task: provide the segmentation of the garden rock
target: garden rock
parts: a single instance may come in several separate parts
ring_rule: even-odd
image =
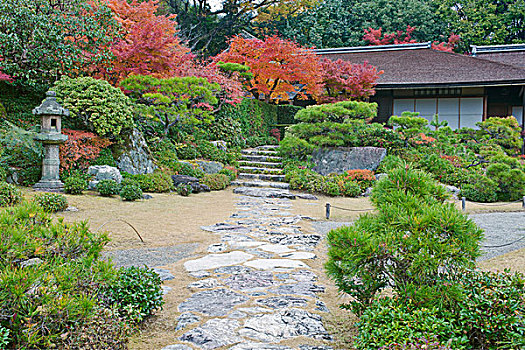
[[[367,197],[371,196],[373,188],[372,187],[368,187],[362,195],[363,197]]]
[[[256,301],[257,303],[273,309],[281,309],[290,308],[305,307],[308,302],[306,299],[298,297],[292,296],[278,296],[274,297],[270,297],[265,299],[261,299]]]
[[[234,189],[234,193],[248,196],[257,197],[278,198],[282,198],[295,199],[296,195],[291,193],[287,190],[276,189],[272,188],[268,188],[246,187],[239,187]]]
[[[381,180],[381,179],[389,177],[388,176],[388,174],[384,173],[378,173],[380,174],[375,174],[375,177],[377,181]]]
[[[151,153],[142,133],[136,129],[133,129],[131,133],[123,135],[124,140],[123,145],[115,151],[119,154],[116,158],[118,168],[122,171],[129,173],[133,175],[151,173],[157,168],[153,161]]]
[[[341,174],[348,170],[363,169],[374,171],[378,168],[381,162],[385,157],[387,153],[386,149],[375,147],[336,147],[334,148],[324,148],[317,151],[313,154],[313,161],[315,164],[314,171],[324,176],[334,173]]]
[[[249,298],[241,294],[235,292],[231,290],[222,288],[223,289],[209,290],[196,293],[179,305],[179,312],[190,311],[199,312],[209,316],[224,316],[236,306],[246,302]]]
[[[253,271],[246,273],[233,275],[224,280],[224,283],[233,289],[238,290],[253,290],[258,288],[262,288],[269,287],[274,285],[273,275],[271,272],[261,271]]]
[[[95,190],[98,183],[103,180],[113,180],[117,182],[117,183],[121,183],[122,179],[122,176],[118,168],[107,165],[98,165],[94,166],[89,166],[87,173],[94,177],[89,183],[88,188],[91,190]]]
[[[209,161],[200,160],[196,160],[195,162],[205,173],[209,174],[213,174],[217,173],[224,168],[223,164],[219,162]]]
[[[292,309],[283,310],[275,313],[252,317],[245,322],[244,326],[239,332],[240,335],[261,341],[272,342],[278,342],[284,339],[303,336],[319,339],[331,339],[323,325],[319,315],[313,314],[301,309],[292,308]]]
[[[169,345],[161,349],[162,350],[193,350],[192,348],[186,345],[182,344],[176,344],[172,345]]]
[[[219,149],[225,151],[227,151],[227,145],[226,141],[218,140],[216,141],[211,141],[212,144]]]
[[[270,344],[264,343],[241,343],[230,348],[229,350],[292,350],[291,348],[287,346]]]
[[[198,259],[188,261],[184,263],[184,267],[185,267],[187,271],[193,271],[213,269],[224,266],[236,265],[247,261],[253,258],[253,255],[240,251],[232,251],[232,252],[220,254],[211,254]]]
[[[183,329],[187,326],[191,324],[199,322],[201,319],[200,317],[196,315],[189,312],[186,312],[181,314],[177,320],[177,325],[175,329],[177,331]]]
[[[25,267],[34,266],[41,264],[44,261],[39,258],[33,258],[26,260],[20,263],[20,267],[25,268]]]
[[[198,346],[203,349],[208,350],[240,342],[243,339],[236,335],[235,330],[240,327],[239,321],[227,319],[211,319],[199,327],[195,328],[181,336],[179,340],[190,342]]]
[[[285,259],[256,259],[245,263],[246,266],[251,267],[262,270],[273,270],[281,268],[289,269],[300,268],[308,268],[308,266],[302,262],[297,260]]]

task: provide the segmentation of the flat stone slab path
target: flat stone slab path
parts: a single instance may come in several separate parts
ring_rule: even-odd
[[[180,314],[177,324],[178,342],[163,348],[163,350],[220,349],[246,350],[330,350],[330,337],[321,320],[328,310],[318,295],[326,289],[318,283],[317,277],[307,263],[316,257],[313,251],[323,238],[319,235],[304,234],[298,224],[304,218],[291,214],[292,202],[289,198],[269,198],[240,195],[236,207],[237,211],[227,221],[201,228],[211,235],[217,235],[217,241],[208,247],[209,254],[184,262],[186,273],[197,279],[188,286],[194,293],[177,307]],[[299,345],[289,346],[281,343],[290,340]]]

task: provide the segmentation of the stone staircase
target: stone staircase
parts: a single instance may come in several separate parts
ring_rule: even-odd
[[[276,150],[278,146],[268,145],[240,151],[243,157],[239,160],[240,170],[237,181],[232,182],[233,186],[254,187],[259,187],[283,189],[288,189],[289,185],[283,181],[285,177],[283,173],[281,159]]]

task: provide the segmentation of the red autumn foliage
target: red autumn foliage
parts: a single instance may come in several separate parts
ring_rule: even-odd
[[[265,102],[276,102],[289,100],[289,93],[297,93],[297,98],[307,98],[307,95],[316,96],[320,95],[322,84],[322,73],[317,55],[311,50],[302,47],[293,41],[282,39],[275,35],[267,37],[263,40],[257,39],[245,39],[240,36],[236,36],[231,39],[229,49],[215,57],[215,61],[222,61],[243,64],[249,67],[254,77],[246,82],[248,91],[256,98],[260,100],[263,94]],[[299,92],[298,86],[302,86]]]
[[[436,139],[430,136],[428,136],[423,133],[419,133],[419,134],[411,138],[410,141],[412,144],[419,145],[432,145]]]
[[[345,179],[347,180],[351,180],[359,182],[365,181],[369,182],[374,181],[376,180],[374,174],[374,172],[366,169],[357,169],[353,170],[348,170],[346,173]]]
[[[365,29],[365,34],[362,38],[370,45],[383,45],[402,44],[417,43],[417,41],[411,37],[416,28],[409,25],[407,25],[406,33],[402,31],[397,31],[394,33],[382,33],[382,28],[376,29],[371,28]],[[439,43],[436,41],[432,43],[432,49],[442,51],[453,52],[460,39],[459,35],[451,34],[447,43],[443,42]]]
[[[218,83],[222,90],[217,94],[219,109],[224,103],[231,104],[236,104],[241,102],[245,93],[241,82],[236,74],[222,71],[215,62],[207,64],[193,60],[187,60],[184,64],[179,66],[174,73],[177,76],[184,77],[188,77],[192,76],[201,78],[205,78],[211,83]]]
[[[370,65],[366,62],[363,64],[354,64],[350,62],[341,60],[333,61],[326,58],[321,58],[323,74],[323,82],[325,93],[318,99],[323,103],[330,103],[352,99],[362,100],[371,96],[375,93],[374,87],[379,76],[384,71],[378,71],[376,67]]]
[[[461,168],[463,166],[461,157],[455,156],[441,155],[440,158],[444,159],[450,162],[450,164],[457,168]]]
[[[122,37],[117,40],[109,47],[114,56],[108,70],[105,66],[98,67],[101,76],[115,85],[130,74],[141,75],[152,75],[159,78],[172,76],[178,68],[191,58],[188,54],[190,50],[183,45],[177,35],[175,15],[163,16],[157,14],[159,0],[149,0],[145,1],[133,0],[129,2],[125,0],[106,0],[109,8],[114,12],[116,21],[123,27]]]
[[[4,81],[11,82],[13,81],[12,77],[2,72],[1,66],[0,68],[0,81]],[[0,57],[0,61],[4,60],[2,59],[4,58]]]
[[[417,28],[407,25],[406,33],[399,31],[392,33],[382,33],[382,28],[376,29],[369,27],[369,29],[365,29],[365,34],[363,37],[364,41],[368,41],[369,45],[382,45],[401,44],[416,43],[417,41],[411,37],[412,33]]]
[[[97,158],[101,150],[112,144],[109,140],[98,136],[90,132],[66,129],[61,130],[66,135],[68,135],[68,140],[60,146],[60,162],[61,170],[82,169],[89,167],[89,162]]]

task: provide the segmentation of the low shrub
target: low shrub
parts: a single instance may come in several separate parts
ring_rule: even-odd
[[[142,199],[143,195],[143,193],[141,189],[138,185],[132,184],[129,184],[122,186],[120,191],[119,194],[123,201],[134,201],[140,199]]]
[[[145,192],[163,193],[171,191],[173,187],[173,183],[171,177],[167,172],[157,171],[153,173],[136,175],[133,177],[137,182],[142,191]]]
[[[230,164],[238,159],[238,155],[234,152],[230,152],[220,149],[216,146],[210,142],[205,140],[196,141],[196,145],[197,151],[202,158],[206,160],[214,161],[219,162],[226,164]]]
[[[305,140],[290,135],[286,135],[286,136],[279,144],[279,153],[284,157],[300,160],[306,159],[308,155],[312,153],[315,148],[311,145]]]
[[[88,189],[88,182],[82,177],[77,175],[73,175],[68,177],[64,180],[64,191],[69,194],[78,195],[82,194],[84,190]]]
[[[471,175],[468,182],[462,185],[461,188],[460,196],[465,198],[470,201],[484,203],[488,203],[497,201],[498,184],[494,181],[486,176],[482,175]]]
[[[466,337],[462,339],[455,336],[455,325],[450,321],[443,319],[438,308],[419,308],[405,303],[395,298],[388,297],[376,300],[367,308],[361,316],[357,325],[359,333],[355,344],[357,349],[396,349],[393,345],[401,345],[405,346],[411,343],[417,342],[422,338],[430,339],[437,337],[440,346],[449,345],[453,345],[453,349],[465,349]]]
[[[90,322],[99,315],[98,302],[99,288],[115,278],[115,271],[109,262],[98,260],[99,254],[108,240],[108,235],[90,232],[86,222],[76,223],[67,223],[62,220],[54,220],[32,201],[22,205],[5,209],[0,211],[0,233],[2,244],[0,248],[0,301],[2,312],[0,316],[0,329],[9,329],[8,349],[35,349],[66,348],[67,338],[62,335],[77,332],[82,325]],[[106,348],[103,342],[93,339],[88,343],[91,348]],[[24,262],[34,259],[36,263],[24,267]],[[115,327],[124,327],[122,323],[115,323]]]
[[[180,144],[176,144],[175,146],[177,155],[179,159],[184,160],[192,160],[198,158],[200,155],[195,145],[187,143],[182,143]]]
[[[521,199],[525,194],[525,172],[520,169],[512,169],[510,165],[503,163],[497,163],[487,166],[486,176],[495,181],[498,185],[498,200],[507,201],[512,201]]]
[[[229,167],[225,167],[219,171],[219,174],[223,174],[229,177],[230,181],[233,181],[237,179],[237,176],[238,172],[236,168]]]
[[[163,301],[163,293],[161,287],[162,282],[159,276],[153,269],[137,267],[120,268],[116,279],[108,286],[103,291],[104,299],[107,304],[116,306],[120,314],[125,316],[129,320],[135,323],[139,323],[159,309],[162,309]]]
[[[347,180],[351,180],[357,182],[360,186],[362,190],[364,190],[372,186],[376,179],[374,175],[374,172],[366,169],[357,169],[355,170],[350,170],[346,171],[345,179]]]
[[[42,207],[45,212],[52,213],[58,212],[67,209],[68,205],[67,199],[64,195],[56,193],[43,193],[35,195],[34,200],[40,207]]]
[[[176,189],[177,193],[182,196],[188,196],[192,193],[193,189],[191,185],[190,184],[186,184],[182,183],[178,185]]]
[[[455,313],[457,317],[457,329],[462,330],[469,340],[470,348],[475,349],[517,349],[525,346],[525,285],[524,275],[517,273],[512,275],[507,271],[498,273],[473,270],[461,275],[459,279],[459,283],[465,296],[459,302]]]
[[[358,197],[362,192],[362,187],[357,183],[358,182],[345,180],[342,187],[341,192],[342,195],[346,197]]]
[[[0,181],[0,207],[12,206],[20,203],[22,199],[22,194],[21,190],[14,185],[6,182]]]
[[[96,188],[96,189],[102,197],[103,196],[108,197],[119,194],[120,189],[120,185],[114,180],[110,179],[105,179],[97,183]]]
[[[406,164],[404,160],[398,156],[394,155],[387,155],[380,164],[380,165],[376,171],[378,173],[387,173],[396,168],[403,167],[405,167]]]
[[[180,175],[185,175],[194,177],[198,178],[202,178],[205,174],[204,172],[200,167],[194,166],[188,163],[180,162],[174,162],[171,166],[170,168],[175,174]]]
[[[378,350],[455,350],[446,345],[442,345],[437,341],[433,340],[431,341],[425,338],[422,338],[407,344],[400,344],[396,343],[385,346]]]
[[[231,182],[229,177],[223,174],[206,174],[201,180],[200,182],[205,185],[207,185],[210,189],[215,191],[225,189],[230,183]]]

